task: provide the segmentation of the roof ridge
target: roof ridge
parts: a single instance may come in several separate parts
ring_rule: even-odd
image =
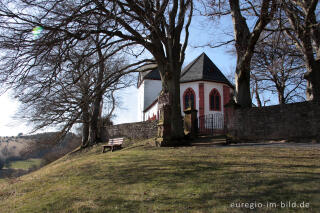
[[[231,86],[232,85],[228,79],[226,78],[222,72],[216,65],[209,57],[204,51],[201,55],[200,55],[186,67],[180,79],[180,82],[186,82],[198,80],[211,81],[227,84]]]
[[[206,55],[210,63],[212,63],[212,64],[216,69],[217,73],[222,76],[224,82],[225,80],[226,82],[224,83],[228,83],[227,84],[232,86],[233,88],[233,85],[229,80],[224,74],[212,60]]]
[[[204,52],[201,54],[195,59],[191,62],[183,69],[181,74],[180,77],[181,78],[186,74],[195,63],[199,60],[202,55],[206,55]]]
[[[201,54],[192,61],[181,71],[180,78],[180,82],[186,82],[198,80],[202,80],[213,81],[227,84],[233,87],[233,86],[223,73],[209,57],[205,52],[202,52]],[[161,80],[160,74],[158,68],[153,69],[155,70],[151,70],[151,72],[147,72],[143,77],[142,81],[146,79],[157,80]]]

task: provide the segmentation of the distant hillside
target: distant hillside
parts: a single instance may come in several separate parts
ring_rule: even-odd
[[[44,164],[51,162],[61,157],[67,153],[73,150],[80,145],[81,139],[72,133],[68,133],[61,142],[57,140],[58,136],[58,132],[49,132],[47,133],[43,133],[31,135],[11,137],[0,137],[0,168],[6,164],[8,164],[13,161],[21,160],[25,160],[33,158],[42,159]]]
[[[72,133],[68,133],[63,139],[62,141],[58,141],[57,139],[58,137],[58,133],[54,132],[50,132],[46,133],[42,133],[28,136],[25,136],[19,137],[23,140],[28,144],[28,147],[21,152],[21,156],[23,159],[32,158],[42,158],[46,155],[53,152],[59,153],[63,153],[62,156],[67,153],[71,151],[80,145],[81,142],[79,137]]]

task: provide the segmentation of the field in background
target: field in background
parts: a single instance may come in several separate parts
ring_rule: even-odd
[[[240,212],[249,211],[249,208],[231,208],[232,204],[247,203],[266,204],[274,201],[279,206],[275,208],[255,207],[254,212],[315,212],[320,209],[320,146],[314,147],[225,147],[221,148],[204,147],[157,148],[146,145],[142,143],[113,153],[109,152],[102,154],[100,145],[87,151],[66,156],[36,171],[17,179],[0,182],[0,205],[3,212]],[[292,202],[309,204],[309,208],[292,208]],[[287,207],[281,208],[280,202],[285,202]]]
[[[46,133],[41,133],[33,135],[18,136],[16,137],[0,137],[0,179],[5,178],[17,177],[39,168],[47,164],[60,158],[71,151],[80,146],[81,139],[72,133],[68,133],[62,141],[57,140],[58,133],[54,132],[48,132]]]
[[[42,159],[36,158],[30,158],[30,159],[18,161],[13,161],[9,163],[5,167],[5,169],[19,169],[28,170],[34,168],[40,167],[41,163],[42,163]]]

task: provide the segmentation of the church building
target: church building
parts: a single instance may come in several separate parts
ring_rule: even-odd
[[[204,52],[195,59],[184,68],[181,73],[180,84],[180,90],[181,112],[183,116],[184,114],[183,110],[187,108],[191,103],[197,111],[198,109],[198,116],[216,115],[223,118],[224,116],[224,105],[230,101],[231,95],[233,92],[234,87]],[[161,91],[162,87],[160,76],[158,69],[154,68],[149,71],[144,72],[139,74],[137,88],[138,86],[138,111],[139,121],[154,120],[159,118],[158,97]]]

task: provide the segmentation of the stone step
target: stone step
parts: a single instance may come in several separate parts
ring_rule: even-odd
[[[191,146],[209,146],[220,145],[224,145],[227,143],[223,142],[225,143],[192,143]]]
[[[208,146],[219,145],[223,145],[227,144],[227,138],[225,137],[214,138],[212,137],[209,137],[205,138],[201,138],[195,139],[197,140],[190,144],[193,146]]]

